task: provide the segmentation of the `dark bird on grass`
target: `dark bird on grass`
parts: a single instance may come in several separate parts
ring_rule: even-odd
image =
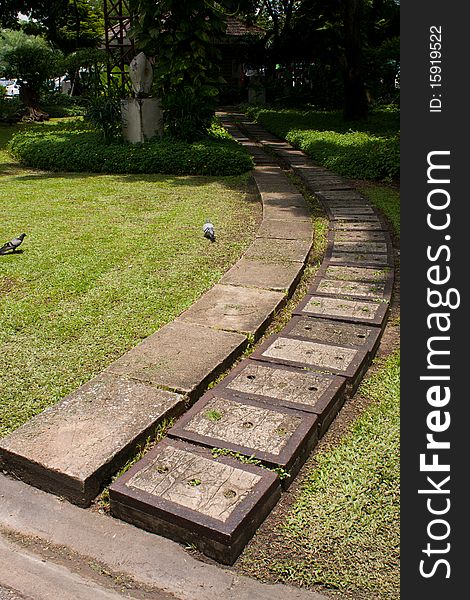
[[[204,237],[208,238],[211,242],[215,242],[215,234],[214,225],[208,220],[207,220],[203,227]]]
[[[10,251],[15,252],[22,243],[24,238],[26,235],[24,232],[17,237],[4,244],[0,249],[0,254],[5,254]]]

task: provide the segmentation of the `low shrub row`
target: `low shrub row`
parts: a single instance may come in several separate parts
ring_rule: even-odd
[[[246,110],[248,114],[271,132],[285,139],[308,154],[314,161],[344,176],[353,178],[384,181],[397,180],[399,176],[400,159],[399,114],[396,107],[383,108],[372,112],[366,121],[345,122],[340,111],[325,111],[282,109],[255,108]]]
[[[116,174],[144,174],[159,173],[171,175],[215,175],[220,176],[241,174],[253,168],[252,159],[246,151],[232,140],[212,137],[191,144],[169,138],[156,139],[145,143],[136,145],[120,142],[105,144],[97,133],[88,129],[81,121],[75,121],[65,125],[43,124],[17,134],[10,140],[9,149],[13,156],[22,163],[28,166],[45,170],[58,171],[105,173]]]
[[[361,132],[340,133],[332,131],[305,131],[293,130],[287,134],[286,139],[295,146],[301,149],[316,162],[337,173],[344,176],[358,179],[377,180],[395,180],[399,178],[400,160],[400,149],[399,136],[387,137],[380,137]]]

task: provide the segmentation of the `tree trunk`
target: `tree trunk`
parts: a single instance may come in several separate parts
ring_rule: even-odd
[[[25,121],[43,121],[49,119],[49,115],[39,108],[39,94],[35,89],[24,83],[21,83],[20,88],[20,97],[25,107],[25,113],[22,120]]]
[[[361,20],[363,16],[363,0],[343,0],[345,61],[344,68],[344,118],[347,120],[362,119],[367,116],[368,108],[368,103],[366,89],[364,83],[362,69],[362,43]]]

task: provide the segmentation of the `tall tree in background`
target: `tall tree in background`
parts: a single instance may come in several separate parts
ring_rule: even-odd
[[[25,118],[34,121],[40,121],[48,118],[47,114],[42,111],[39,106],[40,92],[47,79],[55,75],[58,62],[61,57],[60,51],[52,49],[48,42],[39,36],[30,36],[21,31],[3,30],[0,34],[0,75],[12,78],[17,78],[20,86],[20,97],[26,108]]]

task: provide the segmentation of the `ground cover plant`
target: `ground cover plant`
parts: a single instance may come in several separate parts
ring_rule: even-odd
[[[377,109],[370,114],[368,119],[357,121],[344,121],[341,111],[330,111],[266,108],[257,107],[248,110],[248,114],[253,117],[268,130],[291,143],[302,150],[316,162],[341,175],[352,178],[382,181],[396,181],[399,177],[399,114],[397,109],[393,107]]]
[[[152,175],[103,175],[42,172],[24,169],[6,153],[5,146],[15,128],[0,126],[0,237],[2,243],[24,231],[27,235],[20,252],[0,257],[0,373],[0,435],[4,435],[65,396],[151,333],[173,319],[214,283],[241,254],[253,237],[259,223],[260,211],[247,176],[219,178]],[[217,242],[211,245],[203,236],[202,227],[208,217],[216,226]]]
[[[172,175],[239,175],[252,169],[253,162],[246,150],[220,131],[220,127],[214,126],[206,138],[190,143],[166,137],[152,140],[143,144],[130,144],[119,141],[112,143],[105,143],[101,136],[80,118],[62,123],[41,124],[27,130],[23,130],[13,137],[9,146],[13,156],[27,166],[48,170],[57,171],[105,173],[162,173]]]

